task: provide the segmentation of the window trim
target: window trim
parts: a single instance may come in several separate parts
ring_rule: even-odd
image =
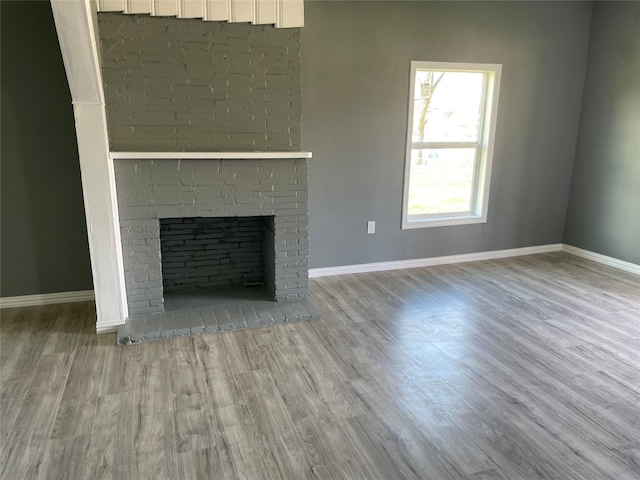
[[[402,229],[409,229],[482,223],[486,223],[493,158],[502,65],[496,64],[462,63],[422,61],[411,61],[405,154],[402,215]],[[485,73],[484,90],[481,107],[482,113],[479,127],[480,137],[478,142],[419,142],[425,146],[436,146],[436,148],[457,148],[473,146],[476,150],[475,169],[471,212],[439,214],[429,214],[417,219],[409,219],[408,210],[411,155],[415,145],[412,141],[413,132],[415,79],[417,70],[429,70],[459,72],[478,72]]]

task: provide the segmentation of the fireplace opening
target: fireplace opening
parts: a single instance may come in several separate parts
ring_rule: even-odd
[[[162,279],[164,298],[164,312],[201,308],[230,301],[235,302],[243,300],[275,300],[275,271],[274,216],[250,216],[246,217],[189,217],[160,219],[160,240]]]

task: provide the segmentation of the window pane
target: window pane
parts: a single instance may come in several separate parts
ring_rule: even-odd
[[[483,91],[484,73],[478,72],[446,72],[427,70],[417,70],[415,80],[412,142],[474,142],[478,140]]]
[[[413,149],[411,156],[408,215],[417,215],[464,213],[471,211],[473,186],[474,168],[476,150],[472,148],[461,148],[457,149]]]

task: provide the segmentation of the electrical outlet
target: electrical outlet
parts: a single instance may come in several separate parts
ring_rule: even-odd
[[[367,226],[367,234],[374,234],[375,232],[375,221],[368,221]]]

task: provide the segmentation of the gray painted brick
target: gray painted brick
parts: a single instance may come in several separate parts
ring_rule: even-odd
[[[129,307],[129,313],[130,317],[141,315],[150,314],[161,313],[162,309],[154,306],[154,307],[148,306],[150,307],[141,307],[137,308],[133,307]]]
[[[158,218],[173,219],[184,217],[258,216],[273,215],[273,238],[267,250],[272,249],[270,266],[265,268],[265,277],[276,278],[276,284],[268,289],[273,292],[275,301],[285,301],[306,298],[307,274],[308,215],[306,201],[297,197],[297,192],[306,190],[307,180],[306,168],[299,168],[305,159],[295,160],[183,160],[135,161],[132,174],[131,164],[116,170],[116,183],[121,175],[128,175],[128,185],[118,186],[119,200],[139,199],[142,205],[134,207],[120,205],[125,274],[131,315],[162,311],[162,291]],[[217,246],[208,244],[203,252],[210,257],[199,257],[190,276],[200,286],[211,286],[235,277],[253,281],[260,270],[249,257],[235,261],[237,272],[231,275],[229,255],[215,256]],[[191,218],[185,221],[163,220],[176,231],[176,238],[171,241],[177,255],[174,261],[176,266],[185,265],[188,260],[181,253],[181,248],[190,242],[200,246],[204,240],[216,239],[216,235],[208,233],[208,238],[196,239],[189,231],[189,226],[199,220]],[[297,182],[295,189],[289,192],[272,192],[260,182],[265,176],[278,182]],[[253,244],[252,233],[241,227],[238,232],[238,255],[247,255],[243,250]],[[175,176],[190,179],[197,178],[202,179],[201,185],[174,185],[171,180]],[[187,288],[185,282],[175,277],[176,288]],[[210,205],[190,203],[195,201],[210,203]],[[149,302],[133,304],[143,298]]]
[[[183,147],[194,150],[216,150],[254,147],[267,150],[296,150],[300,148],[301,102],[300,29],[277,29],[267,26],[210,22],[187,22],[174,18],[131,16],[102,13],[98,16],[103,60],[107,113],[111,127],[109,132],[111,149],[129,150],[133,148],[151,150]],[[196,127],[207,129],[193,136]],[[211,105],[210,112],[202,107]],[[268,119],[257,113],[269,114]]]
[[[148,300],[144,300],[138,301],[134,300],[129,302],[129,308],[132,309],[141,309],[150,307],[150,303]]]
[[[155,305],[157,300],[162,300],[163,297],[161,293],[160,295],[154,294],[141,295],[135,294],[128,294],[134,301],[135,302],[147,302],[148,305],[150,305],[153,300]]]

